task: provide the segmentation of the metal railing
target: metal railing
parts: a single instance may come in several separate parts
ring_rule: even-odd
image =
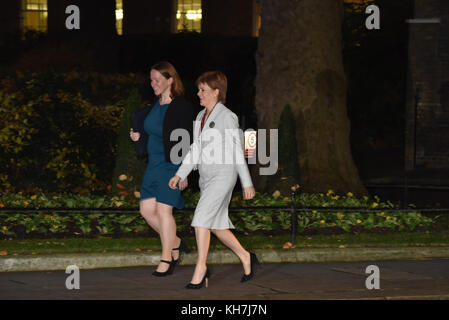
[[[292,191],[291,198],[291,202],[289,206],[262,206],[240,207],[229,207],[229,212],[256,211],[291,211],[291,243],[295,244],[295,237],[297,229],[297,214],[300,212],[316,211],[325,212],[358,212],[362,213],[381,212],[409,212],[413,211],[439,213],[449,213],[449,208],[432,207],[432,208],[413,207],[393,208],[381,208],[359,207],[325,207],[321,206],[315,207],[297,206],[296,201],[296,193]],[[30,207],[28,208],[0,208],[0,213],[26,213],[49,212],[61,214],[82,213],[80,212],[99,213],[126,214],[135,214],[139,213],[139,208],[52,208],[46,207],[42,208],[36,207]],[[174,213],[191,212],[195,210],[195,208],[186,208],[182,209],[174,209]]]

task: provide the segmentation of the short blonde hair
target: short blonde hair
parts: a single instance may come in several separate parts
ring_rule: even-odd
[[[200,75],[200,77],[196,80],[195,84],[199,87],[199,84],[207,84],[210,88],[214,90],[217,89],[219,90],[218,101],[222,103],[226,103],[227,82],[227,78],[223,72],[219,71],[208,71]]]

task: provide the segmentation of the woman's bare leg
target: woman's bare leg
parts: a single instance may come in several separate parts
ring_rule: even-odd
[[[207,266],[206,266],[209,248],[210,240],[210,230],[206,228],[200,227],[195,227],[196,241],[197,242],[198,256],[196,265],[192,279],[191,284],[197,284],[201,282],[204,276],[207,269]]]
[[[165,212],[163,207],[158,208],[158,204],[155,198],[151,198],[140,201],[140,212],[141,214],[149,225],[154,230],[159,234],[161,238],[161,242],[162,246],[166,241],[165,239],[171,237],[170,221],[170,214],[173,221],[174,224],[174,219],[172,215],[172,209],[168,210]],[[162,237],[160,232],[161,228],[161,224],[160,213],[158,209],[161,209],[164,216],[162,219],[164,226],[168,223],[168,233],[163,231],[164,234]],[[165,263],[160,263],[156,271],[163,272],[168,270],[169,265]],[[174,227],[175,240],[175,244],[171,249],[179,247],[180,242],[180,238],[176,237],[176,224]],[[163,249],[163,253],[160,259],[171,261],[170,255],[166,258],[167,254],[165,254]],[[179,251],[175,250],[173,253],[173,258],[176,260],[179,256]],[[167,207],[171,206],[163,205]],[[168,211],[171,213],[168,215]],[[166,216],[169,219],[165,219]],[[162,239],[164,235],[164,240]]]
[[[245,274],[250,274],[251,270],[250,253],[244,249],[233,233],[229,229],[221,230],[215,229],[211,231],[216,235],[219,240],[229,248],[238,256],[241,261],[243,265]]]
[[[162,251],[161,260],[172,261],[173,258],[177,259],[179,252],[175,250],[172,258],[172,249],[177,247],[176,224],[172,213],[173,207],[162,203],[156,202],[157,213],[159,220],[159,234],[161,239]],[[160,263],[156,271],[160,272],[164,272],[168,270],[170,264],[164,263]]]
[[[160,227],[159,226],[159,219],[157,213],[156,199],[154,198],[151,198],[140,201],[140,213],[153,230],[154,230],[159,234]]]

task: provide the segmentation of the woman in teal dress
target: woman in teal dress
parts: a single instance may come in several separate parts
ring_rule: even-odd
[[[195,111],[193,105],[183,98],[184,88],[178,74],[173,66],[167,62],[159,62],[150,69],[151,85],[158,99],[143,119],[143,130],[136,131],[132,128],[130,134],[131,139],[138,143],[147,140],[148,163],[141,186],[140,197],[140,212],[147,222],[160,236],[162,248],[161,261],[153,275],[162,277],[171,274],[179,260],[180,253],[190,251],[183,240],[176,235],[176,225],[173,215],[173,207],[181,210],[184,206],[184,201],[180,192],[188,186],[187,178],[179,184],[179,190],[170,189],[168,185],[169,180],[176,172],[185,153],[176,159],[171,159],[172,148],[180,143],[186,144],[187,148],[181,148],[188,151],[188,147],[192,141],[193,122],[195,117]],[[172,132],[177,129],[183,129],[189,139],[173,141],[170,138]]]
[[[140,198],[145,199],[156,198],[157,202],[166,204],[181,210],[184,206],[184,202],[179,189],[173,190],[164,182],[169,180],[177,170],[180,165],[165,161],[164,150],[162,124],[169,104],[161,105],[158,100],[144,121],[144,128],[148,136],[147,150],[148,154],[148,163],[141,187]]]

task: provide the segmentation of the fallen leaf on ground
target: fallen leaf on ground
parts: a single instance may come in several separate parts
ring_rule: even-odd
[[[135,251],[139,252],[143,251],[139,248],[136,248]]]
[[[6,251],[0,251],[0,256],[4,256],[8,255],[8,252]]]
[[[339,248],[346,248],[346,246],[344,245],[339,245],[338,249]]]
[[[118,208],[119,207],[123,205],[123,202],[119,201],[116,201],[115,204]]]
[[[288,242],[284,243],[282,247],[283,249],[287,249],[294,248],[293,244],[291,242]]]

